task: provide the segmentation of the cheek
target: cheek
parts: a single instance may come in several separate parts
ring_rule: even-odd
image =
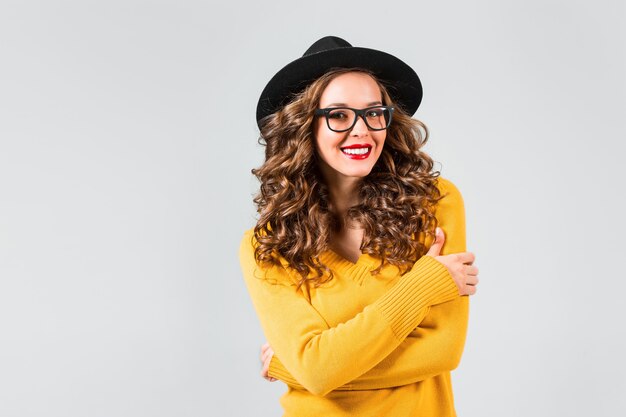
[[[341,143],[343,139],[343,135],[331,131],[327,128],[325,124],[321,124],[316,125],[313,132],[315,147],[318,152],[328,152],[330,148],[337,146]]]
[[[383,132],[378,132],[378,133],[374,138],[377,143],[381,149],[384,145],[386,138],[386,131],[381,131]]]

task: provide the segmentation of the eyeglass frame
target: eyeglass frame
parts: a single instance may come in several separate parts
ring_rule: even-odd
[[[362,109],[358,109],[349,107],[333,107],[316,109],[314,113],[315,116],[325,116],[327,127],[334,132],[340,133],[348,131],[354,128],[359,117],[363,119],[365,124],[369,130],[378,131],[386,130],[391,124],[393,117],[394,107],[381,105],[379,106],[370,106]],[[331,128],[329,120],[329,115],[330,111],[337,110],[340,109],[352,110],[356,116],[352,124],[349,128],[338,130]],[[380,109],[382,108],[389,111],[389,120],[384,128],[374,128],[369,125],[365,115],[366,111],[373,109]]]

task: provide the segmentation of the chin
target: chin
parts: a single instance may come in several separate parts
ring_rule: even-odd
[[[367,176],[371,173],[373,167],[369,167],[371,168],[367,169],[351,170],[342,172],[343,175],[347,177],[359,178],[363,178]]]
[[[375,164],[369,161],[366,163],[362,161],[356,163],[351,161],[347,163],[341,160],[337,160],[330,163],[323,161],[321,167],[325,177],[329,180],[336,181],[340,181],[343,179],[357,179],[367,177],[372,171]]]

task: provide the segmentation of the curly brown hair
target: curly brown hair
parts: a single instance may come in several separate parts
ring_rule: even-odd
[[[350,208],[346,215],[347,219],[363,227],[364,233],[361,252],[380,258],[381,263],[372,273],[377,274],[387,262],[406,272],[427,250],[424,241],[427,236],[433,237],[437,222],[433,211],[441,196],[436,184],[440,171],[433,171],[433,160],[420,150],[428,140],[428,130],[422,122],[412,118],[390,98],[387,87],[366,69],[333,69],[311,84],[281,109],[262,120],[259,143],[266,146],[264,164],[251,172],[260,180],[260,190],[254,199],[259,217],[253,233],[256,240],[255,257],[257,262],[281,266],[280,256],[300,275],[298,287],[310,280],[316,287],[333,278],[332,271],[320,261],[319,255],[329,248],[331,233],[343,223],[332,210],[328,189],[318,168],[313,129],[314,111],[318,107],[322,93],[331,80],[341,74],[352,71],[367,73],[379,84],[384,104],[394,106],[393,120],[387,131],[385,143],[380,157],[369,174],[361,180],[359,188],[359,204]]]

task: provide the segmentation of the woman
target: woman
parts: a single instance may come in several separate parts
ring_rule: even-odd
[[[255,228],[246,232],[241,242],[240,259],[245,281],[268,342],[263,348],[264,377],[282,380],[289,388],[280,400],[287,416],[455,416],[450,371],[458,365],[464,345],[468,315],[468,295],[475,293],[478,280],[473,254],[465,251],[464,203],[456,187],[433,171],[433,160],[420,150],[428,138],[425,126],[411,117],[422,100],[421,81],[410,67],[397,58],[380,51],[354,47],[338,37],[324,37],[312,45],[303,56],[287,65],[272,78],[261,95],[257,109],[257,119],[266,148],[265,164],[253,171],[262,184],[255,200],[260,217]]]

